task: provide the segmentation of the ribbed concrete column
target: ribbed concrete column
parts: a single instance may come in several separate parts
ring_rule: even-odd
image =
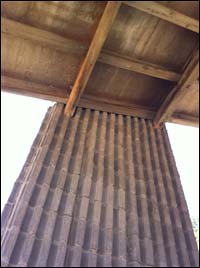
[[[32,147],[26,162],[2,214],[2,267],[44,267],[48,266],[59,267],[104,267],[108,266],[119,267],[198,267],[198,252],[186,203],[167,134],[166,129],[156,130],[152,127],[151,121],[142,119],[79,108],[75,116],[69,119],[63,116],[63,104],[58,104],[49,109]]]

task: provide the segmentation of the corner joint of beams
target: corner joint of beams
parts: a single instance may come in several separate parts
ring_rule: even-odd
[[[162,129],[164,126],[164,122],[154,123],[154,120],[153,122],[153,127],[156,129]]]

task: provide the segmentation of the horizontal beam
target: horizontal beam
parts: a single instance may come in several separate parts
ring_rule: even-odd
[[[160,66],[143,61],[134,59],[133,58],[125,57],[113,52],[103,50],[98,59],[98,61],[106,64],[126,70],[139,73],[158,78],[171,81],[175,81],[175,82],[179,80],[181,75],[178,73],[167,69]]]
[[[1,90],[9,93],[13,93],[32,97],[51,101],[56,102],[64,103],[65,104],[68,99],[68,95],[65,90],[61,88],[51,87],[47,85],[37,83],[14,78],[2,74],[1,79]],[[100,110],[98,111],[112,112],[125,115],[134,116],[143,118],[152,119],[155,115],[155,110],[151,110],[147,107],[132,105],[125,102],[109,100],[98,96],[93,96],[84,94],[81,99],[78,105],[79,107]],[[186,125],[198,126],[198,118],[182,114],[175,114],[167,121],[170,122]]]
[[[14,78],[10,76],[6,75],[2,74],[4,75],[1,75],[1,90],[13,93],[32,97],[51,101],[56,102],[66,103],[68,97],[66,97],[66,92],[64,95],[61,91],[65,92],[63,89],[54,87],[47,85],[30,81],[17,78]]]
[[[122,1],[122,3],[147,13],[154,16],[158,17],[169,22],[187,29],[197,33],[199,33],[199,21],[195,19],[176,11],[163,5],[155,1]]]
[[[113,112],[114,113],[135,116],[148,119],[153,119],[155,112],[156,112],[154,108],[144,107],[146,106],[137,105],[123,101],[118,100],[108,99],[104,97],[88,94],[84,94],[79,103],[82,107],[85,107],[97,110],[109,112]]]
[[[44,30],[28,25],[9,19],[2,17],[1,18],[1,33],[9,35],[27,40],[31,40],[32,41],[48,47],[52,47],[52,48],[64,53],[86,53],[87,49],[87,47],[79,42],[76,41],[71,39],[65,38],[57,34]]]
[[[199,49],[196,49],[193,56],[191,60],[177,84],[172,90],[166,98],[157,112],[155,117],[153,121],[154,121],[154,123],[155,127],[159,127],[160,123],[161,123],[168,120],[168,119],[173,113],[176,110],[178,102],[183,98],[184,98],[190,89],[191,84],[198,79],[199,75]]]
[[[169,122],[177,124],[185,125],[195,127],[199,127],[199,117],[183,114],[178,113],[174,113],[173,116],[167,121]]]
[[[118,1],[108,1],[106,5],[105,9],[98,25],[95,33],[87,53],[83,62],[71,91],[68,101],[66,105],[64,113],[67,114],[72,115],[74,110],[75,109],[80,98],[85,88],[94,67],[103,45],[111,28],[120,6],[120,2]]]
[[[74,40],[64,38],[56,34],[43,30],[27,25],[22,24],[18,22],[9,19],[3,18],[1,20],[1,31],[2,33],[30,40],[52,48],[62,52],[63,53],[72,53],[84,55],[87,51],[87,47]],[[99,57],[98,57],[97,61],[106,64],[126,70],[131,71],[158,78],[177,82],[180,78],[180,74],[157,65],[127,57],[122,56],[122,55],[105,50],[102,50]]]
[[[65,104],[69,97],[69,94],[66,94],[66,89],[63,89],[54,87],[50,87],[46,85],[14,78],[2,74],[1,79],[1,87],[2,91],[38,98],[55,102],[60,102]],[[88,108],[109,112],[115,112],[115,113],[152,119],[155,114],[155,110],[151,110],[145,107],[131,104],[126,102],[117,101],[113,101],[112,99],[108,100],[104,98],[98,96],[94,96],[86,94],[84,94],[81,99],[78,105],[79,107]]]

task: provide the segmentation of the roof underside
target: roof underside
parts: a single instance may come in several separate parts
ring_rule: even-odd
[[[153,119],[166,99],[172,92],[184,73],[194,54],[197,49],[199,37],[198,32],[190,30],[128,5],[122,2],[98,57],[83,93],[77,105],[83,107],[96,109]],[[2,64],[1,68],[2,82],[1,89],[8,91],[66,103],[72,90],[81,66],[84,60],[107,3],[102,1],[2,1],[2,25],[1,29],[2,39]],[[173,111],[164,121],[176,122],[182,124],[198,125],[199,113],[199,79],[195,75],[187,86],[187,90],[178,100]],[[161,1],[162,5],[196,20],[199,19],[198,1]]]

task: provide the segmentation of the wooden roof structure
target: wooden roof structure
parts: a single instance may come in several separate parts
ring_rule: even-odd
[[[153,120],[155,127],[159,127],[163,122],[170,122],[198,126],[199,114],[199,1],[70,1],[1,1],[2,62],[1,67],[1,89],[10,92],[36,97],[66,104],[65,113],[72,116],[77,106],[139,117]]]

